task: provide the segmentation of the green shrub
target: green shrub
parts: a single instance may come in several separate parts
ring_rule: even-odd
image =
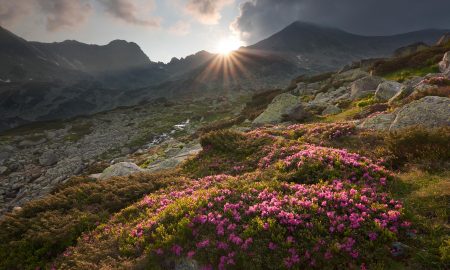
[[[386,143],[389,150],[391,151],[395,158],[395,166],[402,166],[408,163],[416,163],[422,167],[430,169],[435,169],[442,167],[442,163],[450,162],[450,152],[448,148],[450,144],[450,127],[437,128],[433,129],[416,126],[391,133],[386,138]]]

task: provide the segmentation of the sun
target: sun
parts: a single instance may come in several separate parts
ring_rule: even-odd
[[[233,36],[229,36],[231,37],[224,38],[219,41],[217,45],[217,52],[222,55],[225,56],[229,55],[232,52],[238,49],[242,46],[243,46],[243,42],[238,38]]]

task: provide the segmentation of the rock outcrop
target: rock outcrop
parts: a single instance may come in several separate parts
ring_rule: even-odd
[[[271,103],[266,110],[253,121],[253,125],[274,124],[279,123],[283,121],[283,116],[287,114],[301,103],[300,98],[291,94],[285,93],[277,96]]]
[[[450,126],[450,99],[446,97],[428,96],[418,100],[414,101],[398,109],[392,113],[386,114],[387,113],[375,115],[366,119],[358,126],[359,128],[381,130],[388,130],[393,131],[412,126],[421,126],[431,128]]]
[[[449,76],[450,78],[450,51],[446,53],[445,54],[442,60],[439,64],[439,68],[441,72],[445,75]]]
[[[380,101],[387,101],[397,94],[401,89],[403,85],[400,83],[393,81],[386,81],[379,84],[375,93],[375,98]]]
[[[383,80],[382,78],[374,76],[367,76],[356,81],[351,84],[351,98],[354,99],[363,98],[370,94],[375,93],[378,86]]]
[[[105,179],[116,176],[127,176],[136,173],[144,171],[144,170],[135,164],[130,162],[120,162],[113,165],[112,165],[104,170],[99,177],[99,179]]]
[[[410,103],[399,109],[396,113],[396,117],[390,127],[390,130],[395,130],[410,126],[419,125],[432,128],[435,127],[450,126],[450,99],[445,97],[429,96]]]

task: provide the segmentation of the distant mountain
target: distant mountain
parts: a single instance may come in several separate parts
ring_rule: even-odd
[[[42,51],[32,44],[1,27],[0,28],[0,80],[5,81],[22,81],[39,79],[40,80],[49,81],[62,79],[68,81],[81,79],[87,76],[77,71],[68,70],[48,60],[48,56]]]
[[[429,44],[433,44],[449,30],[443,30],[431,29],[390,36],[363,36],[349,33],[339,29],[303,22],[297,21],[271,36],[255,44],[245,48],[247,50],[254,50],[281,55],[303,68],[313,71],[329,71],[340,67],[352,61],[365,58],[384,57],[390,56],[397,49],[418,42],[423,42]]]
[[[115,40],[104,46],[86,44],[72,40],[68,40],[63,42],[48,43],[30,42],[30,44],[34,46],[44,54],[48,60],[59,66],[88,73],[101,73],[111,71],[125,70],[132,68],[141,67],[150,64],[151,62],[147,55],[141,50],[139,46],[135,43],[122,40]]]
[[[368,37],[352,34],[338,29],[301,22],[295,22],[279,32],[253,45],[239,49],[229,57],[225,57],[203,51],[180,59],[174,58],[168,63],[154,62],[134,43],[121,40],[115,40],[104,46],[84,44],[77,41],[67,41],[56,43],[29,42],[0,27],[0,100],[0,131],[27,123],[37,121],[65,118],[81,115],[86,115],[123,106],[130,106],[162,97],[173,99],[193,99],[226,95],[233,95],[237,92],[283,87],[296,75],[335,70],[353,61],[368,58],[389,56],[398,48],[419,42],[434,43],[449,30],[426,30],[391,36]]]

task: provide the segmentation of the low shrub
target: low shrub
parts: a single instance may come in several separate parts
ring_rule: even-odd
[[[389,150],[391,151],[395,158],[395,165],[399,168],[407,163],[415,163],[424,168],[433,169],[442,168],[442,164],[450,161],[450,153],[447,148],[450,144],[450,127],[437,128],[433,129],[417,126],[415,127],[405,128],[405,129],[391,133],[386,138],[386,143]]]
[[[41,199],[36,200],[24,205],[20,212],[6,214],[0,222],[0,269],[33,269],[44,268],[54,257],[62,252],[67,247],[75,244],[77,239],[83,232],[92,230],[101,222],[105,222],[114,213],[141,198],[146,194],[157,189],[178,182],[177,178],[171,178],[167,175],[160,174],[150,175],[143,174],[127,177],[117,177],[106,180],[99,181],[83,178],[77,178],[57,189],[51,194]]]
[[[265,145],[272,143],[273,139],[269,135],[256,132],[246,134],[228,130],[222,130],[205,134],[200,140],[203,150],[194,158],[185,163],[183,167],[183,172],[187,173],[190,177],[196,178],[216,174],[224,173],[234,175],[255,170],[260,156],[261,158],[264,154],[262,151]]]
[[[55,266],[59,269],[78,269],[83,266],[108,267],[119,269],[139,266],[151,269],[166,269],[188,263],[199,265],[203,269],[277,269],[306,268],[321,269],[370,267],[390,258],[390,243],[404,237],[409,230],[410,223],[403,218],[403,205],[371,187],[358,188],[346,181],[337,180],[330,184],[303,185],[272,181],[259,181],[257,176],[244,176],[237,178],[221,175],[195,181],[188,187],[182,186],[154,193],[118,214],[107,224],[101,225],[94,231],[81,237],[77,246],[68,249],[58,260]],[[110,246],[106,251],[102,249],[106,244]],[[101,257],[93,255],[100,253]]]
[[[198,129],[196,133],[199,137],[213,131],[216,131],[225,129],[230,128],[235,125],[242,124],[240,123],[244,122],[245,118],[244,116],[240,116],[233,118],[229,119],[216,121],[209,124]]]

